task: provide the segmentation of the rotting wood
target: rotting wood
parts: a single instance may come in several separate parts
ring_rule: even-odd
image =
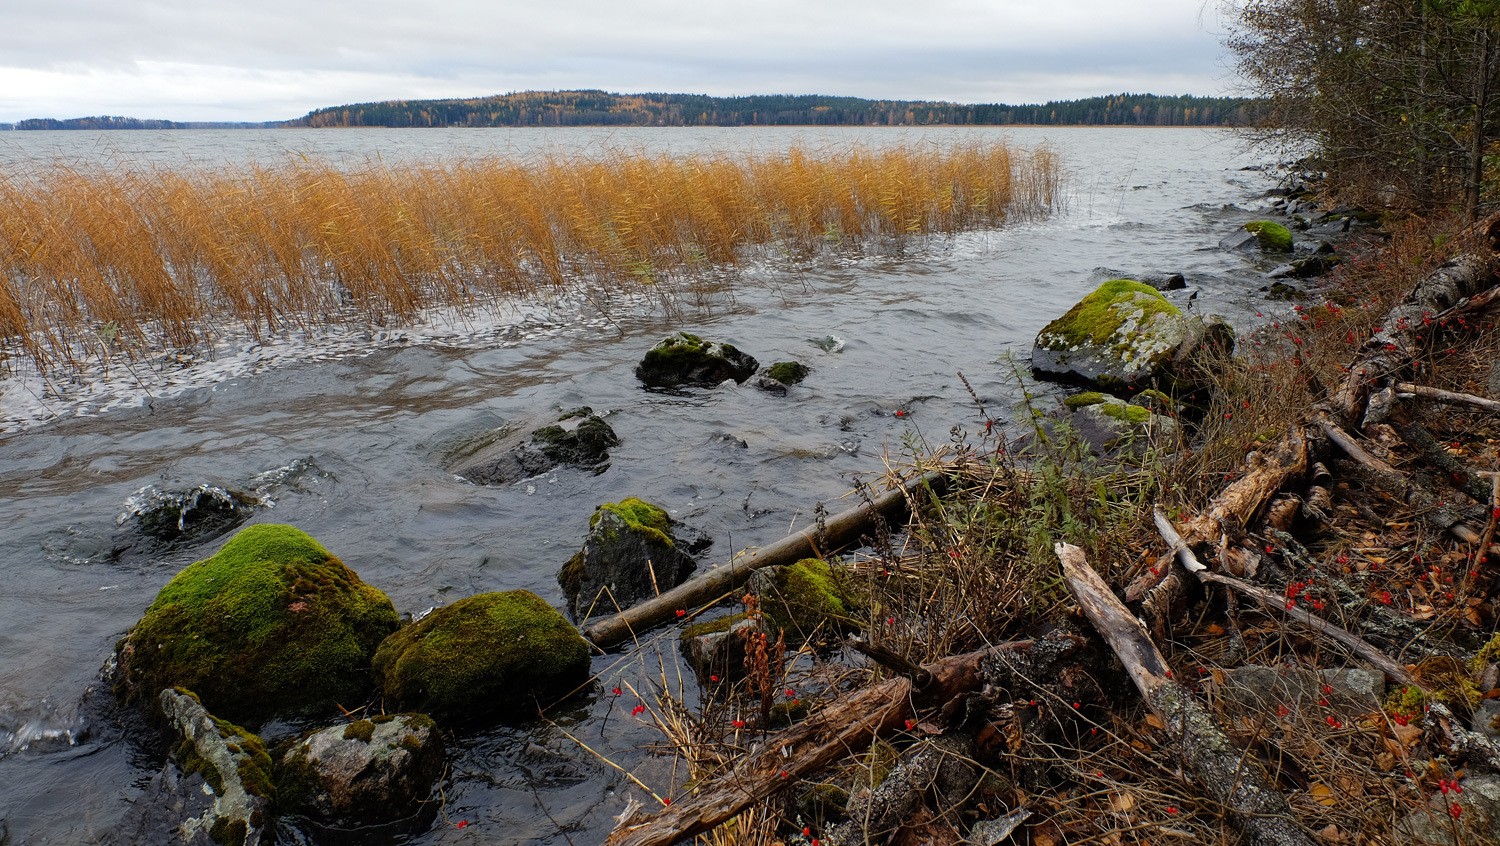
[[[1284,437],[1271,449],[1262,453],[1253,452],[1246,457],[1247,472],[1227,485],[1211,502],[1208,509],[1185,524],[1181,534],[1189,545],[1216,541],[1222,533],[1237,536],[1253,523],[1256,516],[1275,494],[1290,481],[1304,475],[1308,470],[1310,458],[1308,441],[1302,426],[1292,426]]]
[[[1120,660],[1150,709],[1165,722],[1164,739],[1199,787],[1226,809],[1249,843],[1259,846],[1311,846],[1315,842],[1300,826],[1285,797],[1277,789],[1258,759],[1235,746],[1215,723],[1208,711],[1171,677],[1171,671],[1140,620],[1134,617],[1089,565],[1081,548],[1060,542],[1055,547],[1067,583],[1084,612]]]
[[[608,838],[606,846],[668,846],[714,828],[801,778],[866,749],[875,737],[901,729],[924,708],[935,708],[981,685],[981,662],[1007,653],[1028,651],[1035,641],[1021,640],[950,657],[921,667],[931,680],[919,689],[904,675],[862,688],[810,715],[806,720],[766,738],[755,751],[741,759],[731,770],[706,782],[700,792],[681,798],[652,816],[624,821]]]
[[[1480,477],[1489,479],[1491,483],[1490,516],[1475,552],[1475,565],[1481,564],[1490,554],[1491,546],[1496,534],[1497,522],[1500,522],[1500,472],[1482,472],[1475,474]]]
[[[1419,338],[1433,325],[1439,325],[1454,314],[1478,306],[1475,296],[1493,289],[1496,257],[1470,254],[1445,263],[1419,282],[1402,302],[1390,310],[1351,364],[1348,374],[1325,404],[1340,426],[1358,428],[1363,418],[1367,400],[1373,390],[1386,383],[1409,364],[1419,348]]]
[[[829,517],[821,527],[810,527],[767,546],[741,553],[725,566],[710,570],[650,599],[584,627],[582,634],[599,649],[609,649],[630,641],[636,634],[678,618],[679,614],[716,602],[747,581],[752,572],[763,567],[792,564],[801,559],[829,554],[856,541],[862,535],[870,532],[877,519],[898,520],[910,499],[923,491],[943,492],[947,482],[946,471],[938,470],[923,474],[862,504]]]
[[[1421,397],[1449,404],[1467,405],[1493,412],[1500,412],[1500,401],[1461,392],[1455,392],[1407,382],[1398,382],[1395,387],[1399,395]]]

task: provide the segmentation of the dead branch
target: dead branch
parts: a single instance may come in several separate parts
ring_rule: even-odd
[[[1151,710],[1166,723],[1166,737],[1175,755],[1202,789],[1225,808],[1250,843],[1265,846],[1311,846],[1315,842],[1302,830],[1284,796],[1277,789],[1258,759],[1235,746],[1215,723],[1207,710],[1171,678],[1171,671],[1142,624],[1112,593],[1108,586],[1088,564],[1080,548],[1060,542],[1055,547],[1067,583],[1089,619],[1117,655]]]
[[[1465,393],[1451,391],[1405,382],[1398,382],[1395,387],[1401,396],[1417,396],[1449,404],[1469,405],[1492,412],[1500,412],[1500,401]]]
[[[827,519],[823,526],[808,528],[770,545],[738,555],[726,566],[708,571],[648,600],[591,624],[582,630],[584,637],[601,649],[610,649],[632,639],[637,633],[676,619],[681,611],[716,602],[747,581],[753,571],[765,567],[792,564],[801,559],[826,555],[855,541],[863,534],[870,532],[877,519],[897,520],[911,500],[927,491],[942,492],[948,479],[945,471],[932,471],[907,482],[902,487],[883,493],[867,503],[846,510]]]

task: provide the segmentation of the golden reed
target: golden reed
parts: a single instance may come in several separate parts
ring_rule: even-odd
[[[1017,152],[1001,144],[959,144],[943,147],[815,152],[802,149],[762,156],[613,154],[600,158],[550,158],[528,162],[496,158],[421,165],[340,167],[304,160],[238,170],[140,171],[55,167],[37,172],[0,174],[0,349],[48,370],[210,342],[218,328],[237,322],[256,335],[341,322],[387,322],[411,317],[427,306],[489,303],[548,287],[591,284],[638,285],[692,277],[693,270],[734,264],[759,244],[796,254],[834,242],[962,230],[1049,212],[1059,180],[1059,163],[1049,150]]]

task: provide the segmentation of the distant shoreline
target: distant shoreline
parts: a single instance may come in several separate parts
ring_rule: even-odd
[[[763,95],[723,97],[693,94],[624,94],[584,90],[540,92],[532,91],[465,99],[379,101],[319,108],[293,120],[252,122],[224,121],[184,122],[116,116],[95,116],[64,119],[36,118],[0,125],[0,130],[149,130],[383,127],[387,128],[664,127],[808,127],[841,126],[895,127],[1020,126],[1249,126],[1257,120],[1264,101],[1229,97],[1170,96],[1126,93],[1025,105],[886,100],[816,95]]]

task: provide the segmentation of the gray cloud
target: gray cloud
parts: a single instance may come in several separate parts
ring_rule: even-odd
[[[467,0],[333,0],[157,0],[140,4],[106,0],[4,0],[6,25],[0,32],[0,120],[107,113],[180,119],[273,119],[293,117],[319,106],[373,99],[477,96],[514,90],[588,87],[622,91],[687,91],[717,94],[822,93],[878,97],[1023,102],[1123,91],[1213,94],[1229,89],[1213,20],[1202,19],[1201,0],[1161,0],[1149,11],[1113,0],[834,0],[697,0],[557,0],[548,4]]]

